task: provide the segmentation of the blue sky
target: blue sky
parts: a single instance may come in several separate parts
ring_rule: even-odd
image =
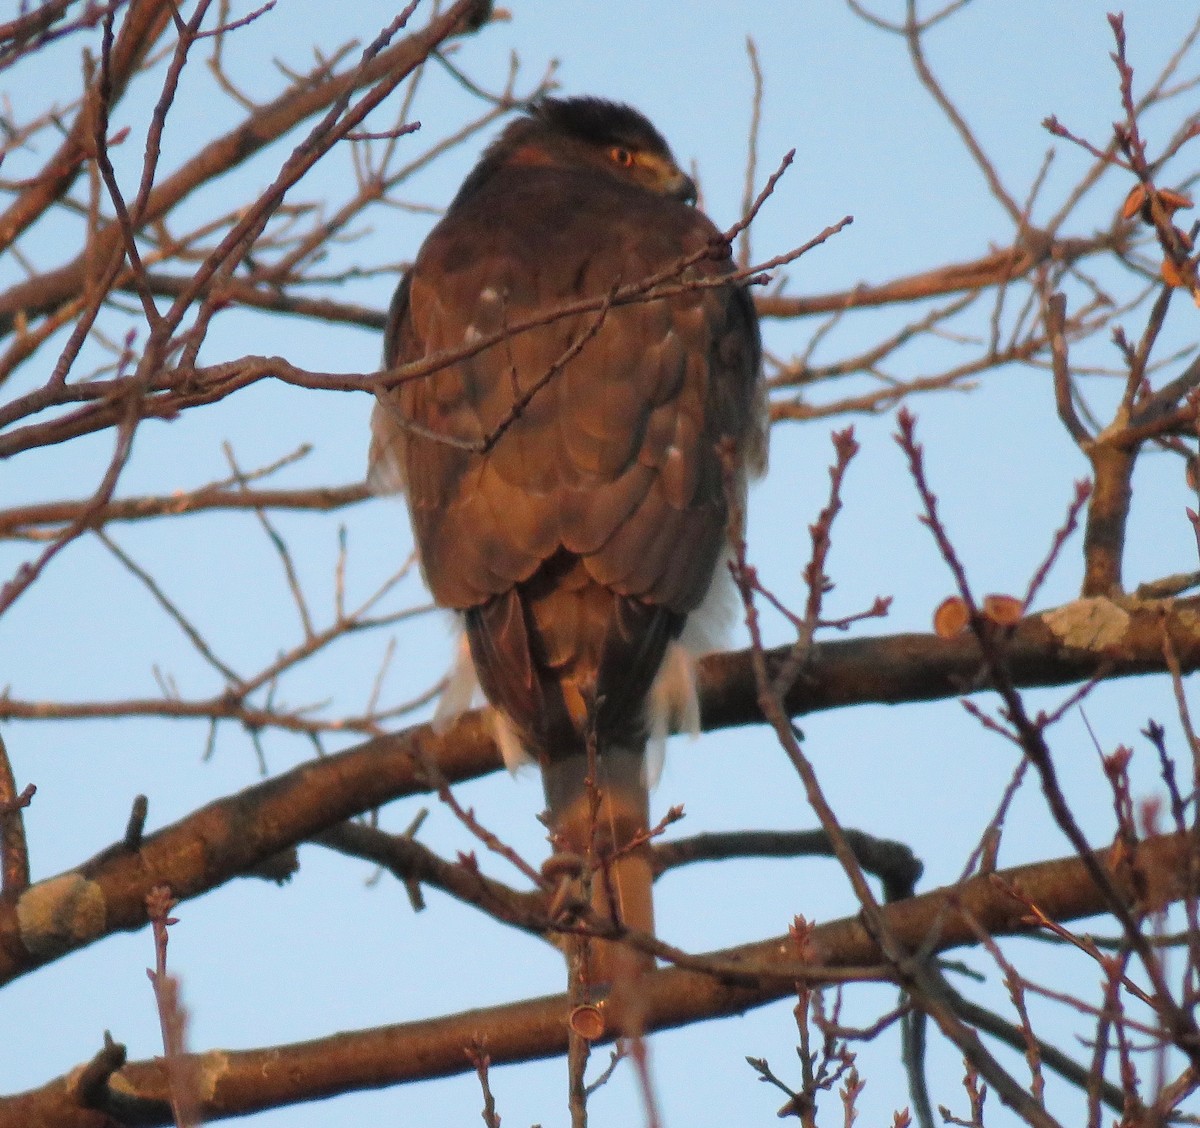
[[[755,39],[765,80],[758,182],[794,147],[797,161],[753,228],[757,257],[779,254],[849,213],[854,225],[786,270],[789,293],[820,293],[971,258],[1012,239],[1011,227],[948,125],[914,78],[902,44],[830,0],[646,3],[511,2],[511,20],[461,43],[454,60],[484,86],[499,87],[516,50],[526,89],[554,58],[562,90],[628,100],[653,118],[686,168],[695,162],[708,212],[724,227],[739,215],[752,87],[744,40]],[[243,880],[181,907],[169,950],[192,1013],[192,1048],[251,1047],[459,1010],[561,989],[559,958],[435,893],[418,916],[392,881],[367,886],[370,869],[306,846],[299,875],[283,890]],[[930,60],[1015,195],[1022,199],[1048,148],[1059,150],[1042,198],[1047,215],[1089,162],[1040,127],[1048,113],[1101,143],[1118,109],[1105,4],[976,0],[930,36]],[[943,513],[979,591],[1022,591],[1087,466],[1055,420],[1046,373],[1016,367],[989,374],[977,391],[914,401]],[[949,702],[900,708],[867,707],[805,718],[806,747],[844,823],[909,843],[926,862],[925,889],[957,877],[1013,768],[1013,752]],[[120,836],[133,794],[149,795],[151,829],[258,779],[256,757],[243,733],[224,729],[207,764],[202,725],[136,721],[8,725],[5,732],[19,777],[40,787],[27,821],[36,878],[68,868]],[[92,540],[76,543],[0,625],[13,696],[40,699],[154,695],[155,664],[193,695],[215,691],[211,674],[124,571]],[[317,448],[289,483],[357,481],[365,468],[367,396],[317,394],[264,385],[179,422],[145,426],[120,492],[169,492],[224,476],[221,442],[229,439],[245,467],[266,463],[307,441]],[[154,958],[148,933],[115,937],[5,988],[0,1007],[0,1091],[33,1086],[91,1057],[107,1028],[140,1059],[160,1048],[145,968]],[[863,452],[852,468],[831,562],[830,614],[850,614],[888,593],[893,613],[861,633],[923,630],[952,583],[916,517],[917,501],[886,416],[855,419]],[[113,534],[205,628],[217,649],[251,670],[297,638],[297,622],[269,545],[249,518],[201,517]],[[663,938],[699,951],[782,933],[797,912],[821,921],[855,910],[847,885],[832,863],[808,860],[699,867],[664,878],[657,893]],[[787,1003],[653,1039],[653,1060],[666,1124],[772,1123],[778,1096],[757,1083],[743,1056],[764,1056],[793,1079],[795,1031]],[[680,831],[813,826],[796,776],[765,731],[747,730],[674,743],[656,802],[687,807]],[[836,420],[776,427],[770,477],[752,495],[750,550],[767,583],[792,605],[802,604],[808,526],[823,502]],[[389,4],[287,0],[230,46],[233,72],[255,92],[275,90],[272,55],[298,67],[351,36],[365,40],[393,15]],[[411,547],[401,506],[381,500],[336,518],[280,517],[308,587],[329,614],[339,519],[349,529],[351,598],[373,589]],[[461,1077],[251,1117],[256,1128],[379,1123],[473,1124],[481,1101],[473,1078]],[[218,324],[203,359],[278,352],[306,368],[369,373],[379,362],[376,334],[233,315]],[[1188,499],[1176,465],[1151,457],[1139,471],[1128,561],[1133,582],[1195,567],[1195,543],[1182,511]],[[1140,794],[1155,791],[1154,766],[1136,730],[1174,715],[1167,682],[1146,680],[1103,688],[1086,709],[1103,748],[1133,743]],[[109,451],[100,441],[47,452],[0,471],[7,503],[82,493]],[[462,800],[532,858],[542,854],[537,780],[499,776],[462,787]],[[358,708],[368,695],[386,640],[371,636],[287,683],[287,697]],[[1055,752],[1084,827],[1101,843],[1111,832],[1111,806],[1083,720],[1073,713],[1057,728]],[[564,1067],[553,1062],[497,1070],[492,1082],[505,1125],[565,1123]],[[1138,0],[1125,8],[1133,65],[1148,76],[1178,44],[1193,15],[1185,6]],[[386,692],[397,701],[437,680],[450,645],[445,625],[432,619],[406,634]],[[863,1123],[883,1123],[908,1100],[892,1037],[862,1048]],[[1018,798],[1000,860],[1007,865],[1068,852],[1030,787]],[[197,93],[171,120],[164,163],[168,169],[234,113],[196,70]],[[468,97],[434,67],[414,106],[428,138],[449,130],[471,109]],[[389,210],[372,218],[370,262],[409,259],[432,219]],[[479,151],[473,142],[404,188],[406,198],[431,205],[447,201]],[[636,1084],[627,1068],[595,1099],[594,1124],[641,1123]],[[865,347],[893,313],[843,324],[816,355],[824,360]],[[18,109],[44,97],[52,76],[35,61],[0,77]],[[1129,185],[1110,175],[1072,230],[1084,233],[1107,222]],[[450,813],[433,806],[423,839],[445,854],[472,846]],[[1081,578],[1075,541],[1043,594],[1045,606],[1071,598]],[[846,1021],[866,1023],[893,1004],[888,989],[849,991]],[[816,322],[766,326],[767,347],[783,356],[805,348]],[[935,1097],[962,1110],[953,1053],[934,1050]],[[914,376],[942,363],[956,346],[942,341],[905,352],[896,372]],[[335,153],[298,195],[343,191],[350,161]],[[267,765],[279,771],[311,755],[307,743],[267,733]],[[1195,308],[1177,301],[1166,332],[1176,346],[1195,339]],[[343,295],[383,307],[395,279],[373,278],[346,288]],[[1038,954],[1047,980],[1093,975],[1077,961]],[[47,225],[44,264],[74,254],[67,234]],[[113,124],[144,122],[151,88],[122,106]],[[384,811],[385,825],[401,830],[421,804],[409,801]],[[262,181],[261,169],[229,177],[229,198]],[[1002,998],[995,970],[975,954],[967,960],[992,978],[986,997]],[[1150,119],[1161,143],[1182,110]],[[424,598],[414,575],[395,606]],[[1086,355],[1113,364],[1112,348],[1098,341]],[[0,545],[5,576],[22,555]],[[895,19],[903,5],[881,0],[877,11]],[[197,216],[230,201],[196,201]],[[1069,1046],[1072,1026],[1047,1026]]]

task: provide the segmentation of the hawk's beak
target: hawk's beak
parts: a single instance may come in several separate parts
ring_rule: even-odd
[[[666,184],[666,193],[670,196],[690,205],[695,205],[697,198],[697,186],[691,177],[676,168],[674,177]]]

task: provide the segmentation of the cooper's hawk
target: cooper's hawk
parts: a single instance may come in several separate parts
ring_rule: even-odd
[[[542,99],[506,128],[484,154],[421,249],[393,299],[383,358],[388,369],[447,356],[431,373],[403,381],[377,404],[373,420],[372,465],[405,489],[423,572],[437,602],[461,614],[470,653],[451,698],[464,708],[475,676],[496,713],[498,740],[510,765],[524,754],[540,763],[556,850],[603,859],[593,881],[593,907],[635,928],[652,931],[645,746],[671,723],[697,723],[692,654],[707,649],[730,582],[725,565],[731,515],[740,512],[748,472],[761,468],[764,446],[759,334],[753,305],[743,285],[720,280],[734,270],[727,242],[695,205],[695,189],[652,124],[630,107],[592,98]],[[592,977],[611,980],[617,953],[597,944]],[[662,276],[650,299],[620,289]],[[598,773],[588,789],[589,742]]]

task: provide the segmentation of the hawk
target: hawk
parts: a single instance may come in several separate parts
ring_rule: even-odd
[[[436,601],[460,615],[467,644],[442,702],[441,719],[466,706],[477,684],[494,710],[498,742],[510,767],[525,757],[540,764],[555,851],[600,860],[592,884],[593,908],[609,920],[652,932],[647,746],[673,726],[698,728],[693,656],[714,646],[718,621],[733,616],[727,560],[732,522],[740,519],[747,480],[765,461],[765,418],[757,318],[745,285],[736,280],[728,242],[695,204],[695,183],[678,168],[663,137],[643,115],[628,106],[587,96],[536,101],[489,146],[420,250],[392,302],[383,360],[388,370],[427,361],[429,370],[381,395],[373,414],[372,473],[405,490],[422,571]],[[654,963],[596,941],[590,962],[593,981],[612,981],[618,965],[638,970]]]

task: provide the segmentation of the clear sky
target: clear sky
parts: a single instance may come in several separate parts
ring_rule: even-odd
[[[914,78],[901,40],[865,24],[836,0],[511,1],[511,20],[461,43],[453,59],[485,88],[501,86],[515,50],[527,89],[555,58],[561,90],[628,100],[653,118],[686,168],[695,162],[706,208],[721,227],[739,216],[752,88],[745,38],[756,42],[765,81],[758,182],[794,147],[797,161],[753,228],[759,259],[788,250],[849,213],[853,226],[785,271],[789,293],[814,294],[972,258],[1011,241],[1012,229],[947,123]],[[562,963],[535,941],[513,938],[437,892],[417,916],[394,881],[369,884],[370,868],[306,846],[298,876],[282,890],[243,880],[180,907],[169,958],[183,980],[193,1049],[256,1047],[559,991]],[[1051,138],[1039,123],[1050,113],[1100,143],[1119,111],[1105,3],[975,0],[930,36],[930,60],[1017,198],[1023,199],[1048,147],[1060,149],[1043,193],[1050,214],[1089,161]],[[988,375],[979,390],[914,401],[945,518],[979,591],[1022,591],[1087,466],[1055,420],[1047,375],[1015,367]],[[807,749],[844,824],[909,843],[926,864],[925,889],[955,879],[1012,770],[1014,753],[951,703],[861,708],[806,719]],[[227,728],[204,764],[205,727],[149,721],[8,725],[5,730],[19,778],[40,788],[27,820],[35,878],[67,869],[120,837],[134,794],[149,795],[151,830],[258,779],[257,759],[245,734]],[[1,679],[23,700],[153,696],[155,665],[191,696],[214,692],[213,676],[119,565],[93,540],[74,545],[0,626]],[[313,394],[264,385],[184,421],[144,427],[121,493],[170,492],[224,476],[221,441],[230,440],[244,466],[263,465],[308,441],[317,449],[289,483],[358,481],[365,467],[367,396]],[[7,987],[0,996],[0,1091],[32,1087],[92,1057],[106,1028],[140,1060],[161,1048],[145,969],[154,959],[148,932],[109,939]],[[891,616],[861,633],[924,630],[952,583],[916,518],[917,502],[886,416],[855,419],[864,452],[853,467],[831,561],[831,615],[862,611],[877,594],[894,596]],[[251,669],[297,638],[295,615],[267,543],[249,518],[201,518],[113,534],[205,628],[217,649]],[[831,862],[807,860],[700,867],[666,877],[657,889],[661,935],[687,948],[704,950],[783,933],[795,913],[823,921],[855,910],[846,882]],[[667,1125],[773,1123],[780,1096],[756,1082],[743,1057],[762,1056],[794,1079],[795,1028],[787,1002],[736,1019],[654,1037],[653,1065]],[[814,826],[795,775],[765,731],[748,730],[673,743],[656,804],[687,807],[680,832]],[[776,427],[770,478],[752,495],[750,548],[766,582],[795,607],[802,604],[808,528],[825,497],[833,420]],[[278,87],[271,56],[298,68],[351,37],[366,41],[394,14],[389,3],[286,0],[230,46],[232,71],[260,96]],[[401,506],[380,500],[334,520],[305,516],[278,522],[297,546],[304,582],[330,605],[339,520],[349,528],[351,598],[367,594],[411,547]],[[478,1085],[462,1077],[255,1116],[255,1128],[478,1122]],[[369,372],[379,363],[376,334],[231,316],[206,345],[204,360],[277,352],[306,368]],[[1178,468],[1158,459],[1139,472],[1129,560],[1133,582],[1197,566]],[[1170,685],[1149,680],[1104,688],[1086,710],[1102,747],[1134,743],[1140,794],[1155,791],[1154,766],[1137,733],[1149,716],[1171,722]],[[85,443],[0,469],[1,503],[82,495],[108,447]],[[496,776],[462,788],[462,799],[534,859],[544,850],[537,779]],[[492,1081],[504,1125],[565,1124],[565,1067],[553,1062],[497,1070]],[[286,698],[359,708],[368,696],[386,640],[373,636],[287,683]],[[1055,751],[1085,829],[1100,843],[1111,833],[1111,806],[1083,720],[1074,712],[1059,727]],[[1176,48],[1194,15],[1191,5],[1135,0],[1125,7],[1132,62],[1147,77]],[[385,690],[397,702],[437,680],[450,646],[444,624],[433,620],[397,637],[403,645]],[[908,1102],[893,1036],[862,1049],[862,1124],[881,1124]],[[236,113],[199,75],[195,99],[182,98],[167,139],[166,169]],[[1067,853],[1031,788],[1018,799],[1000,862],[1006,865]],[[442,71],[432,67],[413,110],[428,137],[441,136],[469,113],[470,100]],[[370,262],[410,259],[432,218],[393,210],[374,215]],[[411,202],[444,204],[479,151],[472,143],[403,189]],[[633,1074],[625,1068],[593,1103],[596,1125],[642,1123]],[[48,96],[52,76],[36,61],[0,76],[0,87],[20,109]],[[890,314],[839,327],[815,354],[825,361],[867,346]],[[473,847],[448,811],[433,807],[422,838],[445,855]],[[888,990],[858,987],[847,993],[846,1022],[866,1024],[893,1004]],[[1129,187],[1113,176],[1072,230],[1081,235],[1105,223]],[[805,349],[817,324],[767,325],[767,348],[782,357]],[[954,1055],[934,1050],[935,1098],[963,1111]],[[1046,588],[1045,606],[1071,598],[1081,579],[1077,541]],[[946,363],[953,341],[904,352],[896,374],[914,376]],[[309,744],[269,733],[263,742],[272,772],[310,756]],[[338,191],[351,170],[336,153],[299,195]],[[338,293],[383,308],[395,278],[373,277]],[[1194,341],[1196,310],[1180,300],[1167,327],[1175,344]],[[122,105],[113,126],[143,123],[155,92],[152,85]],[[76,252],[49,233],[41,262],[51,266]],[[387,808],[384,825],[402,830],[422,803]],[[978,954],[968,958],[993,981],[984,996],[1002,998],[994,969]],[[414,575],[394,606],[423,599]],[[0,545],[4,577],[23,555]],[[899,0],[876,0],[880,15],[901,16]],[[1079,974],[1047,957],[1046,977]],[[1155,118],[1160,142],[1179,117]],[[235,194],[260,173],[229,177]],[[0,281],[16,277],[18,266],[0,261]],[[1088,358],[1116,362],[1100,343]],[[1070,1045],[1070,1027],[1048,1027]]]

